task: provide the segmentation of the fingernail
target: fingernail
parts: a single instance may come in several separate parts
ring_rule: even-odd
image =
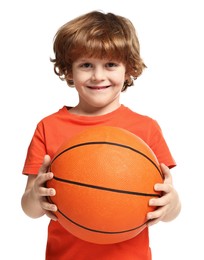
[[[152,214],[148,214],[147,217],[148,220],[151,220],[152,218]]]
[[[56,194],[55,190],[53,189],[50,190],[50,195],[53,196]]]
[[[149,201],[149,205],[152,206],[153,206],[155,202],[154,199],[152,199]]]

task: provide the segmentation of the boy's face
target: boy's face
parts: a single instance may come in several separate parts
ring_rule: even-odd
[[[74,82],[75,87],[78,92],[79,96],[79,101],[78,108],[88,111],[99,110],[103,113],[107,113],[112,111],[119,107],[119,100],[121,91],[123,87],[126,75],[125,74],[126,70],[124,64],[113,60],[90,58],[83,57],[75,61],[72,66],[72,78]]]

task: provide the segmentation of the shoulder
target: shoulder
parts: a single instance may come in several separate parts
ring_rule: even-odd
[[[59,111],[54,112],[49,115],[48,115],[41,120],[42,121],[46,121],[51,120],[55,118],[62,117],[65,115],[66,115],[67,111],[67,107],[65,106],[63,106],[63,107],[58,110]]]
[[[158,122],[153,118],[147,115],[136,112],[127,107],[124,106],[124,110],[123,108],[124,113],[123,116],[125,116],[129,118],[132,122],[141,124],[147,126],[152,127],[150,126],[158,128],[159,126]]]
[[[38,125],[41,124],[45,124],[53,121],[58,120],[61,118],[65,117],[66,115],[67,110],[66,106],[63,106],[63,107],[59,109],[59,110],[48,115],[43,118],[39,121]]]

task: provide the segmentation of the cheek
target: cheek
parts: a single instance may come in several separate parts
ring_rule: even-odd
[[[85,82],[89,79],[89,77],[88,73],[78,73],[74,74],[73,72],[73,80],[75,83],[76,84],[80,84],[80,85]]]
[[[126,73],[125,69],[121,68],[122,69],[118,70],[115,76],[115,79],[119,82],[124,82],[126,77]]]
[[[123,73],[118,73],[114,78],[114,80],[115,84],[121,86],[122,84],[122,87],[125,81],[125,74]]]

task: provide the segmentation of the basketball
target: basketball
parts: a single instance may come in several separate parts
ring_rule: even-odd
[[[155,210],[155,208],[148,205],[150,199],[154,197],[160,197],[161,193],[154,191],[154,183],[163,183],[163,176],[158,162],[153,152],[147,144],[140,138],[126,130],[117,127],[103,126],[95,126],[87,128],[62,145],[52,160],[50,167],[50,171],[54,173],[54,178],[47,182],[47,186],[56,189],[56,195],[48,199],[58,207],[56,215],[60,224],[72,234],[78,238],[92,243],[101,244],[109,244],[121,242],[132,238],[136,236],[147,227],[147,221],[146,216],[148,212]]]

